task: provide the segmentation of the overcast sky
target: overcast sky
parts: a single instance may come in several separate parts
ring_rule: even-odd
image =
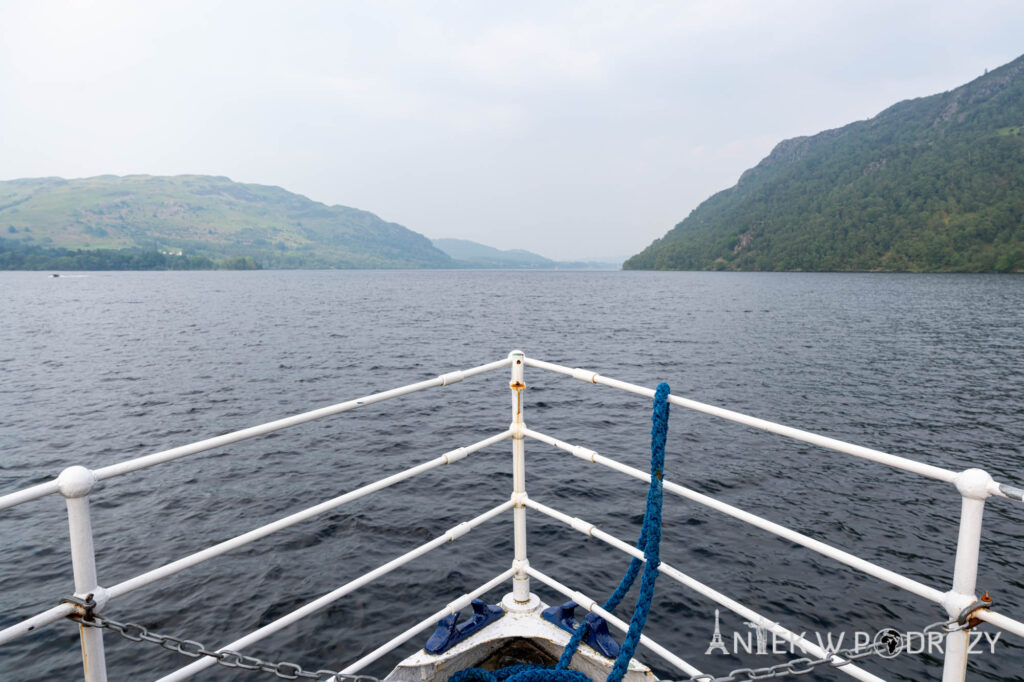
[[[1024,1],[869,1],[487,2],[65,2],[0,0],[0,179],[45,176],[83,177],[101,174],[217,174],[245,182],[278,185],[322,202],[363,208],[431,237],[465,237],[501,248],[524,248],[559,259],[628,256],[663,234],[710,194],[730,186],[780,140],[871,117],[895,101],[948,90],[1024,53]]]

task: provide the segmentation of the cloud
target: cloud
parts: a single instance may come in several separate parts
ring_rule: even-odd
[[[949,89],[1019,55],[1024,5],[996,0],[827,4],[809,0],[702,0],[631,3],[603,0],[584,2],[240,2],[159,1],[37,2],[11,0],[0,5],[0,177],[141,172],[225,174],[236,179],[280,185],[322,201],[362,207],[432,236],[460,235],[505,248],[519,246],[562,258],[634,252],[664,232],[710,194],[731,185],[779,140],[866,118],[900,99]]]
[[[456,47],[451,64],[475,76],[489,85],[521,90],[532,89],[538,85],[592,83],[600,81],[605,74],[606,65],[602,55],[597,49],[576,45],[566,38],[565,32],[554,27],[531,24],[520,24],[494,28],[467,44]]]

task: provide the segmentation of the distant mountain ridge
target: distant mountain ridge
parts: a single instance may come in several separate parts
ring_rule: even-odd
[[[510,268],[553,268],[558,266],[557,262],[534,253],[522,249],[502,250],[472,241],[463,239],[440,238],[431,240],[433,245],[453,258],[479,267]]]
[[[432,240],[433,245],[453,258],[457,267],[496,269],[517,269],[618,270],[621,262],[575,261],[555,261],[526,250],[518,249],[502,250],[469,240],[461,239],[442,238]]]
[[[122,177],[109,175],[80,179],[43,178],[0,181],[0,236],[25,248],[56,247],[67,249],[132,249],[217,259],[249,258],[268,268],[452,268],[453,259],[433,246],[426,237],[395,223],[387,222],[369,212],[343,206],[329,206],[278,187],[234,182],[225,177],[196,175],[168,176],[131,175]]]
[[[952,91],[898,103],[870,119],[813,135],[783,141],[756,166],[742,174],[736,186],[711,196],[663,237],[625,262],[624,269],[861,271],[1024,271],[1024,56]]]

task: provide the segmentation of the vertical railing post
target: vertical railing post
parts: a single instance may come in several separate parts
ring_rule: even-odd
[[[945,605],[950,618],[956,618],[962,609],[976,601],[976,587],[983,513],[985,501],[991,494],[993,480],[984,470],[970,469],[958,474],[955,484],[962,497],[961,513],[952,589],[947,595]],[[966,677],[969,636],[969,629],[947,633],[944,654],[943,682],[963,682]]]
[[[90,513],[89,494],[97,480],[93,472],[85,467],[73,466],[64,470],[58,478],[59,489],[67,503],[75,596],[82,598],[92,597],[100,609],[106,600],[105,594],[98,584]],[[107,682],[102,634],[101,629],[79,624],[85,682]]]
[[[513,435],[513,497],[516,503],[513,509],[514,521],[514,570],[512,595],[515,602],[526,605],[530,600],[530,582],[528,572],[525,493],[525,447],[523,411],[523,402],[525,388],[524,375],[524,352],[516,350],[511,352],[509,356],[512,360],[510,386],[512,393],[513,417],[511,428]]]

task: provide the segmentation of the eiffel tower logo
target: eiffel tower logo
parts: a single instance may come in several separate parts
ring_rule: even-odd
[[[713,636],[705,653],[705,655],[709,655],[714,651],[719,651],[724,654],[728,655],[729,653],[728,649],[723,641],[720,630],[719,621],[719,610],[715,609],[715,627]]]

